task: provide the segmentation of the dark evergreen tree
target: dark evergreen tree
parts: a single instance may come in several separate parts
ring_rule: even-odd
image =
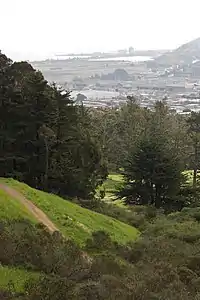
[[[11,122],[9,119],[10,101],[10,96],[12,95],[13,89],[14,80],[9,74],[10,67],[12,63],[13,62],[0,52],[0,176],[5,176],[11,174],[12,174],[13,165],[12,162],[12,156],[14,155],[10,155],[10,152],[12,152],[12,144],[13,140],[12,139],[9,135],[8,133],[9,131],[8,127]]]
[[[1,176],[10,176],[24,181],[33,186],[42,188],[43,166],[43,161],[42,154],[44,151],[44,143],[42,143],[39,137],[39,130],[42,125],[45,124],[47,117],[46,107],[48,106],[49,100],[45,94],[45,90],[47,83],[40,72],[36,72],[31,65],[25,62],[12,64],[7,72],[10,83],[8,92],[4,94],[4,106],[3,110],[1,109],[2,114],[5,113],[5,116],[1,119],[2,125],[6,130],[2,132],[3,136],[4,161],[4,166],[1,170]]]
[[[167,151],[166,145],[167,141],[162,137],[146,137],[142,139],[134,153],[132,153],[124,168],[124,174],[126,181],[124,187],[120,190],[119,195],[121,198],[125,198],[125,202],[128,204],[153,205],[157,207],[157,208],[171,206],[171,202],[176,201],[175,199],[180,190],[181,183],[183,179],[181,171],[181,165],[174,153]]]
[[[193,170],[193,188],[196,189],[197,185],[197,173],[199,168],[200,170],[200,113],[198,112],[192,112],[188,120],[187,121],[189,127],[188,130],[189,135],[191,139],[192,149],[191,161],[191,165]]]
[[[51,176],[50,180],[51,188],[56,190],[59,193],[63,195],[77,196],[81,198],[87,198],[94,194],[96,187],[103,182],[107,175],[107,171],[106,166],[102,162],[101,154],[96,143],[93,142],[89,134],[88,128],[90,120],[83,106],[76,106],[70,99],[70,94],[58,90],[54,85],[55,96],[55,100],[57,104],[56,115],[56,122],[54,131],[56,134],[56,140],[51,153]]]
[[[48,85],[41,72],[35,71],[29,63],[25,62],[13,63],[8,59],[4,55],[0,54],[0,176],[5,177],[12,177],[25,182],[34,187],[49,191],[54,191],[63,195],[77,196],[81,198],[85,198],[93,195],[98,184],[101,184],[107,173],[106,168],[102,160],[98,145],[91,137],[89,128],[90,118],[84,107],[75,105],[70,98],[70,93],[58,89],[55,84],[52,86]]]

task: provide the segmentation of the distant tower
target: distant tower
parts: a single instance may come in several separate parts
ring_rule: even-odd
[[[133,46],[129,47],[129,54],[132,54],[130,55],[134,54],[134,50],[135,51],[133,47],[131,47]]]

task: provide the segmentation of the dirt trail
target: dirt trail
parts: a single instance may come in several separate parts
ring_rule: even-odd
[[[34,216],[38,222],[43,224],[43,225],[47,227],[48,230],[52,233],[59,230],[54,224],[47,216],[47,215],[29,200],[26,198],[19,192],[13,188],[10,187],[5,184],[0,183],[0,189],[4,191],[9,195],[23,204],[28,210]],[[85,252],[83,250],[82,255],[84,259],[86,259],[87,262],[90,263],[92,262],[92,258]]]
[[[29,210],[36,219],[39,222],[46,226],[50,232],[59,231],[57,227],[54,224],[47,216],[45,213],[36,206],[29,200],[24,197],[21,193],[10,187],[4,184],[0,183],[0,189],[6,192],[6,193],[20,202]]]

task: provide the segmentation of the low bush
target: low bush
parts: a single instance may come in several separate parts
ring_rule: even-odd
[[[147,223],[152,221],[160,214],[162,214],[162,211],[158,210],[157,211],[155,207],[149,206],[144,206],[122,207],[109,203],[104,202],[100,199],[95,199],[91,200],[79,200],[78,204],[84,207],[94,211],[111,217],[125,223],[137,228],[141,231],[143,231],[146,227]]]
[[[9,292],[1,290],[0,291],[0,299],[3,300],[14,300],[14,299],[13,295]]]
[[[57,233],[51,235],[41,226],[30,225],[25,222],[1,223],[0,228],[0,261],[6,264],[21,266],[27,269],[42,271],[43,275],[38,279],[28,281],[25,286],[24,295],[15,295],[14,299],[27,300],[67,300],[84,300],[88,299],[109,300],[147,300],[152,299],[177,300],[186,300],[199,299],[200,291],[199,285],[200,281],[200,258],[199,254],[200,244],[200,224],[195,219],[195,209],[184,209],[180,212],[167,215],[158,212],[154,213],[150,208],[141,208],[136,212],[130,211],[138,216],[145,216],[145,229],[142,235],[137,240],[126,245],[121,245],[113,241],[109,235],[103,231],[94,232],[86,242],[84,252],[71,242],[65,240]],[[4,300],[13,300],[11,297]]]
[[[85,247],[86,251],[93,252],[93,253],[96,252],[106,251],[110,250],[110,251],[114,250],[114,244],[111,239],[109,235],[105,232],[103,231],[99,231],[93,233],[91,238],[86,241],[86,245]]]
[[[42,271],[47,274],[58,274],[61,276],[68,276],[76,269],[82,270],[85,263],[81,250],[72,241],[63,239],[61,235],[57,233],[51,234],[44,228],[40,225],[35,226],[27,223],[28,222],[11,222],[7,223],[1,223],[0,242],[0,263],[4,265],[21,266],[25,267],[27,269],[35,271]]]

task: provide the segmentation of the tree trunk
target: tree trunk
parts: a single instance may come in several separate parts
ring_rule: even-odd
[[[197,180],[197,168],[195,167],[193,171],[193,189],[196,190]]]
[[[156,200],[155,202],[156,196],[155,194],[154,196],[154,186],[152,182],[150,184],[150,200],[151,198],[150,202],[151,201],[150,203],[151,205],[155,205]]]
[[[159,189],[156,185],[155,192],[155,206],[157,209],[160,208],[160,201],[159,190],[158,192]]]
[[[197,180],[198,163],[198,152],[197,141],[194,146],[195,153],[194,154],[194,161],[193,176],[193,189],[196,190]]]
[[[46,138],[44,138],[45,148],[45,167],[44,182],[44,190],[46,190],[47,192],[48,188],[48,179],[49,163],[49,152],[48,143]]]

